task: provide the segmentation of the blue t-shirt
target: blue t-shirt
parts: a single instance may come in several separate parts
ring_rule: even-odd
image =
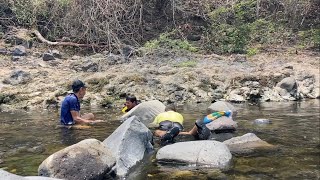
[[[64,99],[61,106],[61,116],[60,120],[61,124],[66,125],[70,125],[74,124],[74,120],[73,119],[70,110],[71,112],[71,110],[80,112],[80,103],[76,95],[72,93],[72,94],[67,95]]]

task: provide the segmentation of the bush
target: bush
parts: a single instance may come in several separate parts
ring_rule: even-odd
[[[176,32],[177,31],[171,31],[173,32],[160,34],[159,38],[149,41],[145,43],[144,47],[150,50],[154,49],[159,48],[177,49],[186,50],[192,52],[197,52],[198,50],[197,48],[192,45],[186,40],[176,39],[174,39],[170,36],[174,36]]]

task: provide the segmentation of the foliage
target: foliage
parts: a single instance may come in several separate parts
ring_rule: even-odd
[[[247,54],[249,57],[252,56],[256,55],[259,51],[257,48],[249,48],[248,47]]]
[[[175,31],[171,31],[173,32],[160,34],[159,38],[149,41],[145,43],[144,47],[150,50],[162,47],[162,48],[175,49],[179,49],[186,50],[192,52],[197,52],[198,50],[197,48],[190,44],[187,40],[176,39],[170,38],[177,32]]]

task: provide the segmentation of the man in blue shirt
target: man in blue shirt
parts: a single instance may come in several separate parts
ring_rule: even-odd
[[[61,107],[61,119],[60,117],[61,124],[66,125],[71,125],[85,123],[89,123],[102,122],[99,120],[94,120],[95,118],[93,114],[92,113],[84,114],[82,117],[80,114],[80,104],[79,100],[80,100],[85,96],[86,92],[86,88],[85,84],[81,81],[79,80],[75,80],[72,85],[73,93],[67,95],[63,101]]]

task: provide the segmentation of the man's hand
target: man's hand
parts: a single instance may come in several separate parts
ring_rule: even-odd
[[[102,120],[92,120],[94,121],[90,121],[89,124],[94,124],[102,122],[105,122]]]

